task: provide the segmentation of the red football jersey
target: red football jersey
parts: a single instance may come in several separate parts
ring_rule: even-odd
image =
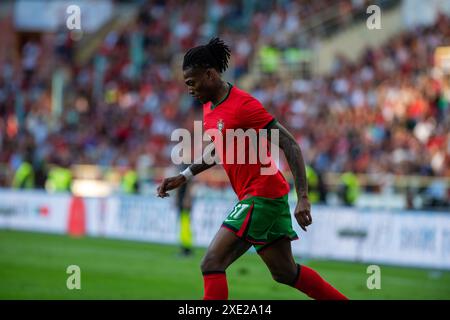
[[[215,105],[210,102],[203,105],[203,119],[204,129],[218,130],[222,133],[222,137],[221,141],[212,136],[215,145],[216,151],[229,178],[232,186],[240,201],[248,196],[259,196],[269,198],[277,198],[286,195],[289,191],[289,186],[284,177],[275,164],[271,156],[269,151],[265,152],[266,158],[262,159],[259,157],[251,158],[251,156],[256,154],[254,146],[259,144],[250,144],[249,139],[245,139],[245,145],[240,144],[244,149],[237,150],[239,145],[236,138],[234,141],[234,149],[226,138],[226,129],[243,129],[246,133],[248,128],[257,131],[266,127],[275,118],[266,111],[260,102],[246,92],[230,84],[230,89],[228,94],[222,101]],[[267,175],[261,174],[261,169],[269,167],[271,164],[274,167],[273,174]],[[239,161],[237,157],[242,155],[245,151],[245,162]]]

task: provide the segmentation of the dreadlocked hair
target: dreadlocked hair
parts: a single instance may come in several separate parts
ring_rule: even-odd
[[[210,40],[208,44],[199,46],[192,48],[185,54],[183,62],[183,70],[190,68],[195,68],[199,67],[206,68],[215,68],[218,72],[222,73],[226,70],[228,66],[228,62],[231,55],[230,48],[220,39],[216,37]]]

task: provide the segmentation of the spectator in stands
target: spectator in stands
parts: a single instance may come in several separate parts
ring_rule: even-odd
[[[276,71],[288,48],[297,47],[295,28],[304,25],[309,17],[328,7],[332,2],[327,0],[311,1],[256,2],[253,12],[246,12],[237,1],[215,1],[217,20],[207,22],[203,13],[206,8],[204,3],[157,2],[140,8],[137,22],[127,29],[111,31],[91,60],[80,65],[75,64],[70,50],[72,44],[59,33],[55,42],[28,40],[17,56],[0,57],[0,163],[6,164],[13,172],[18,167],[19,151],[35,144],[33,159],[51,163],[53,154],[66,153],[73,163],[105,165],[127,165],[142,154],[150,154],[154,166],[171,166],[169,133],[174,129],[200,118],[187,94],[172,62],[180,52],[210,36],[213,30],[223,31],[236,54],[228,74],[240,81],[253,72],[252,63],[261,51],[257,44],[262,43],[276,53],[276,65],[269,68],[271,75],[248,82],[248,88],[275,116],[288,125],[297,139],[313,157],[310,162],[319,171],[343,172],[347,166],[353,173],[384,173],[450,176],[449,90],[448,77],[432,69],[433,54],[436,47],[450,42],[449,17],[441,15],[434,25],[401,33],[381,47],[367,50],[358,62],[350,62],[341,57],[332,73],[312,79],[287,76]],[[68,76],[62,113],[58,115],[52,108],[51,97],[52,72],[57,68],[64,69]],[[224,22],[231,17],[242,17],[251,22],[245,27],[225,29]],[[361,8],[361,1],[340,1],[340,6],[350,12],[350,8]],[[164,12],[171,12],[172,20],[166,19]],[[50,52],[50,56],[42,59],[43,52]],[[45,46],[49,43],[56,45],[50,50]],[[136,34],[142,35],[142,41],[137,41]],[[271,42],[275,33],[278,41]],[[274,29],[266,28],[269,22]]]

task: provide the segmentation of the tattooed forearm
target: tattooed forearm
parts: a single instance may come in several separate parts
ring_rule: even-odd
[[[300,147],[293,136],[280,124],[276,122],[267,129],[279,129],[279,148],[284,152],[287,161],[292,173],[293,177],[298,198],[302,197],[306,197],[308,193],[308,189],[306,173],[305,165],[302,153]]]

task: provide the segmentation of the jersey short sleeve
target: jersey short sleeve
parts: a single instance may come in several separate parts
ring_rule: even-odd
[[[259,101],[253,98],[250,98],[245,100],[243,104],[239,108],[238,113],[237,111],[238,118],[237,120],[241,128],[248,129],[252,128],[255,129],[260,129],[264,128],[275,119],[263,106]]]

